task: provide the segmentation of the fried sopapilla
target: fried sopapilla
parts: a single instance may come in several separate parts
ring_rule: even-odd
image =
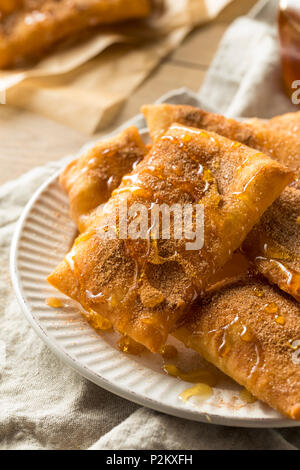
[[[263,127],[279,131],[287,131],[294,135],[299,137],[300,133],[300,112],[298,111],[276,116],[268,120],[258,119],[260,118],[253,118],[246,121],[250,124],[257,127],[257,129],[261,129]]]
[[[254,275],[247,275],[245,279],[217,291],[213,291],[202,300],[201,305],[195,306],[185,324],[174,333],[175,337],[181,341],[188,347],[194,349],[203,357],[248,390],[257,398],[263,401],[289,418],[300,421],[300,308],[298,303],[288,295],[280,292],[278,288],[270,285],[261,277]]]
[[[69,196],[70,204],[70,213],[71,217],[81,233],[90,225],[94,210],[100,205],[106,202],[110,198],[111,194],[120,184],[123,176],[131,172],[134,166],[142,160],[146,154],[147,150],[139,134],[138,130],[134,127],[130,127],[117,136],[107,141],[97,143],[77,159],[72,161],[64,170],[60,176],[60,183]]]
[[[295,179],[266,212],[260,222],[246,240],[244,247],[247,254],[257,267],[268,279],[293,296],[300,301],[300,192],[299,188],[300,150],[300,141],[295,126],[299,119],[299,114],[292,115],[293,127],[295,131],[291,132],[286,116],[279,116],[268,122],[253,120],[247,123],[241,122],[189,106],[162,105],[146,105],[143,109],[151,134],[154,140],[173,122],[178,122],[215,132],[268,154],[272,158],[286,165],[295,172]],[[277,127],[282,121],[282,130]]]
[[[97,210],[88,229],[76,240],[72,250],[48,279],[51,284],[72,298],[80,302],[86,310],[91,309],[108,318],[116,329],[156,352],[163,346],[168,334],[185,314],[197,295],[205,289],[211,277],[228,261],[267,208],[278,196],[293,177],[292,172],[261,153],[216,134],[174,124],[155,144],[150,151],[131,174],[124,177],[121,186],[113,192],[111,198],[97,215]],[[165,238],[159,233],[152,234],[144,239],[135,239],[135,235],[129,235],[131,223],[135,223],[135,208],[128,220],[128,232],[120,234],[120,225],[116,228],[113,236],[105,236],[113,225],[113,215],[125,201],[129,212],[138,204],[145,206],[147,223],[154,204],[169,206],[204,205],[205,222],[204,247],[187,249],[188,236],[175,237],[175,218],[170,217],[170,236]],[[193,218],[188,233],[195,232]]]
[[[59,1],[51,0],[27,0],[21,1],[3,2],[3,10],[4,14],[0,22],[0,68],[7,68],[20,64],[26,59],[38,59],[55,44],[60,41],[73,36],[89,28],[99,25],[110,24],[132,19],[143,18],[149,15],[151,7],[150,0],[71,0],[63,0]]]

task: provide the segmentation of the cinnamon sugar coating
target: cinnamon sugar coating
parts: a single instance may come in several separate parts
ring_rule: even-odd
[[[210,294],[203,300],[201,304],[193,309],[185,324],[173,334],[187,346],[195,350],[210,362],[250,391],[253,395],[292,419],[300,420],[300,358],[298,353],[297,345],[300,341],[300,308],[298,303],[287,295],[282,293],[275,287],[270,286],[263,278],[256,275],[247,275],[245,279]]]
[[[300,290],[300,248],[299,244],[300,226],[297,222],[300,212],[300,191],[299,187],[300,147],[299,131],[300,127],[300,113],[294,113],[277,117],[266,122],[258,119],[253,119],[246,122],[241,122],[189,106],[162,105],[153,105],[142,107],[153,138],[161,133],[174,121],[213,131],[263,152],[272,158],[286,165],[295,172],[295,180],[291,183],[291,187],[285,190],[264,215],[262,220],[251,233],[245,243],[244,249],[260,271],[272,282],[276,284],[299,300]]]

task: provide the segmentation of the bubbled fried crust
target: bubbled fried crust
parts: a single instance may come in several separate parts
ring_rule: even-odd
[[[300,191],[289,186],[264,214],[259,224],[255,226],[247,238],[243,246],[244,251],[250,259],[254,262],[261,273],[265,275],[270,282],[276,284],[283,290],[287,292],[300,302]]]
[[[288,113],[281,115],[275,116],[274,118],[267,120],[260,119],[256,118],[250,119],[247,122],[252,125],[258,127],[265,126],[274,130],[282,131],[286,131],[292,134],[299,136],[300,134],[300,111],[296,112]]]
[[[255,275],[207,296],[198,307],[194,308],[186,324],[173,334],[187,346],[195,350],[213,364],[240,384],[244,386],[256,397],[290,418],[300,421],[300,358],[296,343],[300,338],[300,306],[290,297],[281,293],[276,288],[269,285],[262,279]],[[276,321],[276,317],[280,316],[281,324]]]
[[[240,122],[190,106],[152,105],[143,108],[144,113],[151,133],[154,138],[168,126],[173,120],[186,124],[213,131],[266,153],[272,158],[286,165],[295,172],[295,179],[289,188],[284,191],[273,206],[268,209],[261,222],[249,236],[245,244],[245,250],[250,259],[255,262],[259,270],[272,282],[276,284],[299,300],[300,288],[300,268],[299,225],[296,220],[300,215],[300,197],[299,180],[300,158],[300,142],[298,128],[300,116],[299,112],[277,117],[269,121],[254,119],[250,120],[246,123]],[[278,262],[274,263],[272,257],[265,252],[264,246],[268,240],[269,252],[286,252],[286,257],[279,256]],[[290,274],[294,276],[290,283]]]
[[[245,249],[252,260],[254,260],[261,273],[262,273],[272,282],[276,284],[282,289],[291,294],[300,303],[300,177],[300,159],[296,154],[294,160],[291,165],[296,171],[296,178],[291,187],[286,189],[275,203],[268,210],[262,219],[261,224],[258,225],[246,240]],[[296,112],[277,116],[269,120],[253,119],[249,120],[249,124],[259,132],[262,128],[275,134],[286,134],[287,148],[290,148],[289,142],[295,139],[299,142],[300,132],[300,112]],[[296,143],[295,150],[299,156],[300,152]],[[266,246],[267,250],[262,249]]]
[[[142,107],[142,111],[145,115],[148,127],[151,135],[154,139],[165,131],[174,121],[185,125],[208,130],[261,151],[290,168],[297,171],[300,165],[300,142],[298,137],[283,130],[281,131],[277,129],[276,132],[267,126],[263,125],[255,125],[230,119],[218,114],[210,113],[204,110],[190,106],[161,104],[162,105],[148,105]]]
[[[103,24],[115,23],[131,19],[146,17],[150,12],[151,5],[149,0],[63,0],[59,1],[51,0],[25,0],[18,9],[18,3],[7,6],[12,10],[0,22],[0,67],[5,68],[13,66],[27,59],[35,59],[40,57],[52,46],[59,41],[79,33],[88,28]]]
[[[117,188],[121,182],[123,176],[132,171],[133,166],[143,159],[147,152],[147,150],[139,134],[138,130],[134,127],[130,127],[108,141],[98,143],[76,160],[72,161],[64,170],[60,176],[60,183],[67,193],[69,197],[70,203],[71,217],[82,233],[90,223],[93,216],[93,210],[108,200],[113,190]]]
[[[74,274],[79,284],[80,295],[73,289],[82,305],[106,316],[118,330],[156,352],[162,347],[168,334],[185,313],[197,295],[205,288],[214,272],[224,265],[239,246],[255,223],[291,179],[291,173],[265,155],[244,146],[236,146],[233,142],[218,135],[174,124],[161,139],[157,140],[151,151],[129,176],[125,177],[120,187],[115,191],[103,210],[104,216],[94,220],[86,233],[75,243],[73,257],[74,265],[73,269],[64,262],[47,280],[64,293],[65,285],[70,288],[72,281],[66,283],[65,279],[71,279]],[[128,207],[135,203],[142,203],[148,210],[154,202],[161,204],[203,204],[205,212],[205,227],[204,248],[186,251],[186,239],[174,239],[174,222],[171,217],[171,239],[157,241],[137,240],[103,239],[99,231],[112,225],[110,217],[116,207],[126,194]]]

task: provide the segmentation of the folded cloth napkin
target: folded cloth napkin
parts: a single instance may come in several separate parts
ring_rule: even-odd
[[[21,312],[8,279],[9,249],[16,222],[32,193],[55,171],[66,163],[68,159],[35,169],[15,181],[9,182],[0,188],[0,259],[2,268],[0,277],[0,449],[179,449],[300,449],[300,429],[272,430],[260,430],[231,428],[206,424],[196,423],[165,415],[146,409],[113,395],[88,381],[60,362],[36,335]],[[266,115],[286,111],[291,107],[281,92],[277,61],[270,63],[269,57],[260,57],[260,74],[255,73],[255,56],[250,47],[239,51],[243,44],[239,39],[239,35],[245,36],[245,29],[239,25],[247,23],[248,37],[253,37],[259,29],[265,42],[276,51],[274,30],[265,22],[251,18],[238,19],[229,30],[226,35],[200,94],[200,98],[187,90],[178,90],[165,96],[160,100],[172,103],[184,103],[202,106],[227,113],[237,109],[242,116],[253,110],[253,114]],[[256,100],[256,91],[265,89],[265,84],[259,81],[259,77],[271,76],[271,65],[274,73],[273,93],[263,107],[261,102]],[[130,122],[142,128],[145,124],[142,116],[138,116]],[[251,91],[250,77],[254,78],[255,90]],[[245,65],[234,62],[238,54]],[[224,69],[223,81],[219,76]],[[217,63],[222,61],[222,71]],[[268,71],[264,72],[264,63]]]
[[[203,105],[209,110],[230,116],[270,118],[275,115],[298,110],[284,93],[281,76],[280,56],[278,48],[278,37],[276,23],[277,16],[278,0],[262,0],[247,16],[238,18],[228,29],[224,36],[218,51],[213,61],[199,94]]]

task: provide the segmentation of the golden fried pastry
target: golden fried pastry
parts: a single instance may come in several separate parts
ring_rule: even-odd
[[[245,278],[251,268],[251,263],[247,257],[238,249],[233,255],[231,259],[219,270],[210,278],[209,284],[206,289],[206,292],[210,292],[219,289],[223,288]]]
[[[282,194],[263,215],[259,224],[255,226],[247,238],[243,246],[243,250],[252,261],[254,261],[258,270],[268,278],[270,282],[277,284],[281,289],[287,292],[300,302],[300,190],[291,187],[287,187]]]
[[[295,156],[293,164],[289,165],[296,170],[296,178],[291,187],[286,189],[279,198],[267,211],[264,215],[260,223],[250,234],[245,243],[244,248],[248,255],[255,263],[260,272],[264,274],[271,282],[275,283],[282,289],[291,294],[294,298],[300,302],[300,177],[300,150],[296,145],[295,149],[298,153],[299,157]],[[300,131],[300,112],[281,115],[267,121],[256,119],[249,120],[249,124],[259,132],[263,129],[276,133],[286,134],[287,148],[291,148],[288,144],[292,137],[299,141]]]
[[[163,346],[168,334],[187,311],[196,296],[205,289],[211,276],[228,261],[266,209],[278,196],[292,178],[292,173],[265,155],[216,134],[174,124],[154,145],[149,153],[129,176],[125,176],[120,187],[114,191],[110,200],[93,218],[86,232],[77,239],[72,250],[48,279],[51,284],[72,298],[80,302],[86,310],[92,309],[109,319],[116,329],[156,352]],[[203,204],[205,221],[204,244],[187,249],[187,242],[195,241],[195,224],[199,220],[195,215],[189,223],[188,228],[193,237],[175,236],[175,217],[170,217],[170,237],[162,237],[160,233],[147,232],[144,239],[130,235],[130,225],[137,226],[136,215],[142,209],[136,209],[137,203],[144,206],[148,224],[153,206],[164,205],[170,208],[192,205],[193,209]],[[114,214],[118,213],[116,221],[120,222],[119,206],[126,203],[128,210],[128,231],[124,231],[119,222],[112,236],[110,228],[114,226]],[[197,226],[196,238],[201,231]]]
[[[184,325],[173,334],[188,347],[192,348],[202,356],[236,381],[247,388],[253,395],[292,419],[300,420],[300,348],[300,308],[297,302],[256,276],[248,276],[244,280],[208,295],[199,306],[194,308]]]
[[[79,231],[83,232],[91,222],[91,218],[93,215],[93,210],[108,200],[113,190],[117,188],[120,184],[123,176],[131,172],[134,166],[143,159],[147,152],[147,150],[139,134],[138,130],[134,127],[130,127],[108,141],[100,142],[94,146],[79,158],[71,162],[64,170],[60,176],[60,183],[67,193],[69,197],[70,203],[71,217],[78,227]]]
[[[300,197],[297,178],[289,188],[282,193],[274,205],[267,210],[261,222],[248,237],[245,243],[244,248],[250,258],[261,272],[272,282],[276,284],[299,300],[300,296]],[[143,108],[151,134],[154,138],[162,132],[173,121],[213,131],[254,148],[287,165],[298,174],[300,166],[300,141],[298,135],[284,130],[273,129],[271,125],[260,120],[252,120],[248,123],[240,122],[188,106],[152,105]],[[288,122],[288,118],[284,117],[273,118],[275,122],[282,120]],[[295,112],[294,123],[300,116]]]
[[[266,126],[255,127],[249,123],[242,122],[227,118],[221,115],[214,114],[192,106],[160,104],[143,106],[142,111],[145,116],[150,133],[153,139],[165,132],[172,123],[176,122],[185,125],[203,129],[217,133],[232,140],[242,143],[258,150],[266,154],[297,172],[300,165],[300,142],[298,136],[289,134],[285,131],[276,131]]]
[[[146,17],[150,12],[150,0],[63,0],[59,1],[51,0],[25,0],[21,9],[5,16],[0,23],[0,67],[5,68],[13,66],[26,59],[38,58],[57,42],[79,33],[85,29],[99,25],[119,22],[131,19]],[[19,2],[13,2],[8,6],[14,10]]]
[[[257,127],[258,129],[262,126],[276,130],[281,131],[286,131],[297,136],[300,136],[300,112],[294,112],[276,116],[270,120],[266,120],[255,118],[249,119],[247,122],[252,125]]]

